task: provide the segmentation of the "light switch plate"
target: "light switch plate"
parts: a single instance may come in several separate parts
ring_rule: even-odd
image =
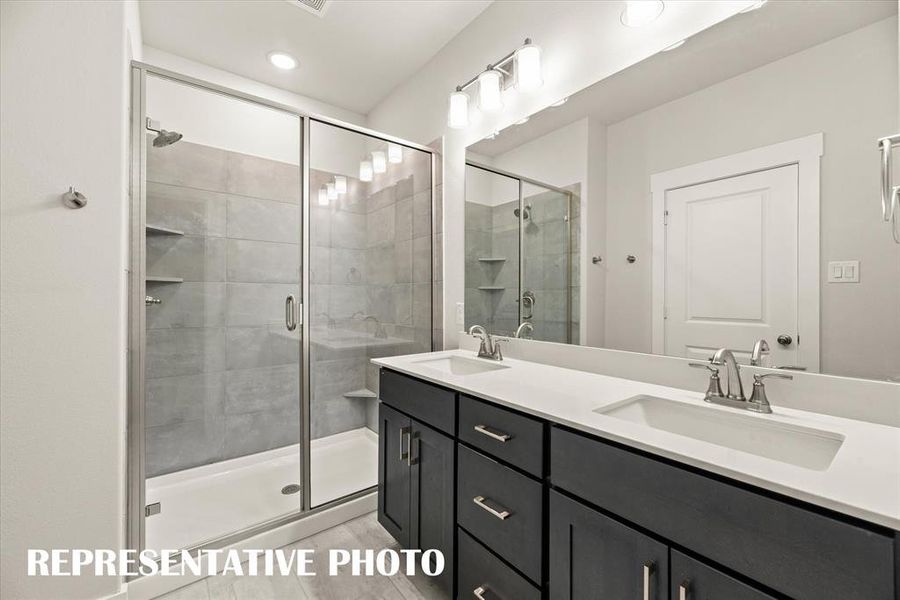
[[[465,316],[464,307],[464,302],[456,302],[456,325],[464,325]]]
[[[830,283],[859,283],[859,261],[829,261],[827,269],[827,281]]]

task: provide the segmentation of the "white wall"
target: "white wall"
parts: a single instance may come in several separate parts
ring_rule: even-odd
[[[118,592],[120,582],[114,578],[26,578],[26,548],[120,548],[123,544],[124,503],[125,275],[125,227],[128,205],[126,168],[128,152],[127,106],[129,41],[126,31],[125,5],[117,2],[0,2],[0,226],[0,273],[2,277],[0,412],[0,469],[3,479],[0,497],[2,552],[0,595],[5,598],[99,598]],[[77,211],[63,207],[59,196],[72,184],[88,197],[88,206]]]
[[[608,127],[607,198],[607,276],[606,347],[647,352],[650,348],[650,174],[823,131],[824,153],[821,163],[821,316],[821,371],[863,377],[900,376],[900,247],[892,243],[887,226],[880,222],[879,163],[873,140],[898,129],[897,21],[895,16],[640,114]],[[827,284],[825,266],[828,260],[860,260],[860,284]],[[635,254],[639,260],[631,266],[623,260],[627,254]]]
[[[444,213],[444,339],[446,348],[457,345],[456,304],[464,300],[464,254],[461,240],[464,236],[465,166],[465,148],[494,130],[499,130],[556,102],[669,46],[725,19],[751,4],[750,0],[730,0],[717,2],[689,1],[668,3],[662,18],[645,28],[625,28],[618,21],[623,4],[617,2],[536,2],[506,0],[494,3],[453,39],[413,77],[380,103],[368,116],[370,127],[425,144],[443,135]],[[475,111],[471,126],[462,132],[446,128],[446,103],[448,94],[457,86],[482,70],[488,61],[501,57],[522,43],[526,35],[543,48],[544,86],[536,93],[520,96],[511,93],[505,96],[506,107],[496,117],[486,118]]]
[[[587,117],[565,126],[494,157],[493,166],[556,186],[563,187],[577,183],[584,185],[587,171],[587,148],[588,128]]]

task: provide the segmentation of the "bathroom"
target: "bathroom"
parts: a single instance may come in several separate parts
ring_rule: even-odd
[[[494,0],[28,1],[2,2],[1,330],[3,598],[685,598],[898,598],[900,582],[900,158],[900,53],[897,0],[549,1]],[[240,575],[213,567],[202,576],[135,573],[46,577],[29,574],[35,549],[127,550],[157,557],[166,552],[309,549],[317,575]],[[340,551],[436,551],[414,572],[359,574],[326,562]]]

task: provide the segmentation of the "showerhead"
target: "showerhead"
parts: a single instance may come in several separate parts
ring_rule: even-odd
[[[523,220],[526,220],[530,218],[530,214],[531,206],[529,205],[525,205],[524,210]],[[515,217],[519,217],[520,213],[520,209],[515,207],[514,212]]]
[[[175,143],[181,140],[183,136],[181,133],[173,131],[168,131],[160,128],[157,135],[152,142],[154,147],[161,148]]]

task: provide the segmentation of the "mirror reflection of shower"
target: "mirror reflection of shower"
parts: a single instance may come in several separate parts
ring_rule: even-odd
[[[175,143],[181,140],[183,136],[181,133],[173,131],[169,131],[162,129],[159,122],[148,117],[146,120],[146,130],[157,133],[157,134],[153,141],[153,146],[159,148],[165,147]]]

